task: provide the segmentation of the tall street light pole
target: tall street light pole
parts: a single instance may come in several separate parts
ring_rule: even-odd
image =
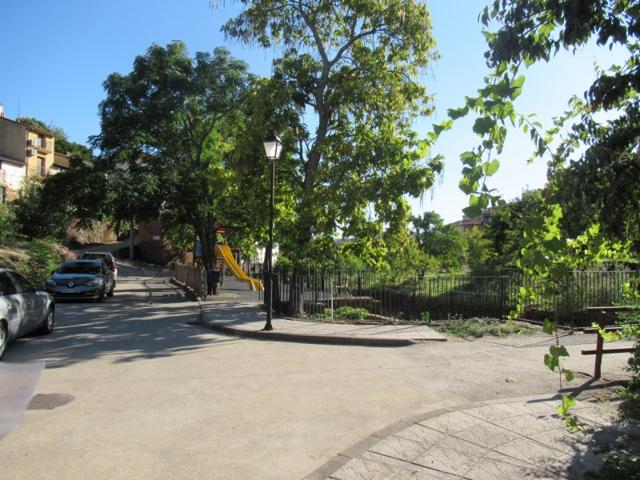
[[[267,159],[271,161],[271,184],[269,214],[269,237],[266,254],[267,258],[267,294],[266,298],[267,316],[266,323],[263,330],[268,331],[273,330],[272,323],[273,291],[273,267],[272,263],[273,247],[274,206],[275,186],[275,165],[282,151],[282,143],[278,136],[271,134],[263,142],[264,147]]]

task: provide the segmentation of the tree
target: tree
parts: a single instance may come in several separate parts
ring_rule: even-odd
[[[528,275],[541,282],[551,293],[573,269],[596,264],[602,260],[624,255],[629,237],[637,240],[638,226],[637,204],[640,199],[640,188],[634,179],[638,177],[640,150],[640,42],[640,3],[628,0],[532,0],[525,2],[497,0],[481,14],[489,47],[485,55],[491,72],[476,97],[466,97],[464,107],[448,111],[452,120],[473,112],[479,115],[472,127],[481,140],[478,148],[462,154],[463,176],[460,186],[470,197],[467,213],[478,215],[488,204],[503,205],[500,195],[486,186],[486,178],[497,171],[500,162],[494,157],[501,152],[508,131],[507,124],[517,125],[530,135],[535,147],[534,157],[549,155],[548,180],[539,212],[527,215],[517,264]],[[603,48],[621,47],[627,54],[624,63],[597,72],[596,78],[581,100],[577,95],[571,98],[568,111],[554,121],[554,125],[546,130],[529,116],[517,113],[512,102],[521,93],[525,78],[521,73],[521,67],[552,58],[561,48],[574,51],[590,41]],[[566,348],[555,345],[545,357],[545,364],[562,377],[573,378],[573,373],[561,368],[560,357],[568,355]],[[562,233],[563,205],[571,215],[573,207],[581,204],[585,207],[577,209],[581,220],[564,224],[584,228],[582,234],[569,238]],[[522,287],[519,291],[518,311],[531,298],[532,292]],[[572,401],[564,396],[559,412],[566,416]],[[433,132],[435,137],[451,125],[439,125]],[[553,332],[553,322],[545,322],[545,332]],[[488,26],[497,26],[497,31],[489,31]]]
[[[223,218],[223,201],[238,182],[232,169],[226,169],[227,157],[234,144],[233,131],[240,120],[241,106],[249,89],[251,78],[244,63],[232,57],[225,48],[216,48],[212,54],[199,52],[191,59],[183,42],[173,42],[166,46],[152,45],[144,55],[136,57],[132,72],[126,75],[112,73],[104,83],[107,96],[100,106],[101,132],[93,141],[99,147],[111,181],[122,186],[116,190],[114,217],[122,221],[140,221],[160,214],[169,223],[190,225],[201,243],[204,263],[209,266],[213,262],[217,226]]]
[[[444,271],[459,270],[465,262],[465,242],[463,234],[452,225],[445,225],[443,219],[435,212],[424,212],[421,217],[413,217],[412,222],[414,230],[414,234],[419,246],[423,251],[439,260]]]
[[[280,0],[240,1],[246,7],[238,17],[227,22],[223,29],[228,36],[265,47],[280,47],[280,54],[274,61],[273,88],[279,92],[275,97],[282,102],[281,109],[296,112],[285,133],[285,151],[290,151],[295,164],[295,216],[291,225],[282,232],[290,233],[283,240],[287,253],[297,265],[302,264],[317,251],[316,244],[322,245],[339,230],[345,238],[380,238],[384,228],[399,231],[407,225],[409,210],[404,194],[418,196],[433,183],[434,175],[442,166],[439,158],[423,161],[427,153],[427,143],[419,141],[411,125],[416,116],[430,111],[429,97],[418,75],[435,56],[429,13],[424,4],[411,0],[340,2],[325,0],[284,1]],[[294,296],[294,313],[302,314],[301,292]]]

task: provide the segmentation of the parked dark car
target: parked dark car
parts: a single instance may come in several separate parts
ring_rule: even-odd
[[[81,259],[102,259],[111,270],[113,273],[114,281],[117,281],[117,275],[118,273],[117,264],[113,255],[109,252],[84,252]]]
[[[55,322],[55,305],[53,297],[41,288],[37,288],[21,275],[14,271],[8,269],[0,268],[0,360],[2,357],[10,341],[34,331],[47,335],[53,331]]]
[[[114,293],[115,283],[112,271],[107,266],[103,260],[69,260],[64,262],[60,268],[54,272],[47,282],[46,288],[48,292],[52,294],[56,300],[61,299],[91,299],[97,301],[102,301],[105,295],[111,297]]]

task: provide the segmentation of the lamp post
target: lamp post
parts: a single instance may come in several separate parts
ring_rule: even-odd
[[[273,288],[273,270],[272,263],[273,241],[274,207],[275,181],[275,164],[279,157],[282,151],[282,143],[278,136],[272,133],[263,142],[267,159],[271,161],[271,186],[269,212],[269,237],[266,254],[267,258],[267,270],[268,268],[267,278],[268,290],[266,298],[267,302],[267,316],[266,323],[263,330],[268,331],[273,330],[272,324]]]

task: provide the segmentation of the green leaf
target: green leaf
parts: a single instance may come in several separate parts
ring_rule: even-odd
[[[480,158],[475,152],[471,151],[465,151],[467,152],[463,152],[460,156],[460,159],[463,164],[468,166],[473,167],[480,161]]]
[[[561,404],[556,408],[556,412],[562,416],[567,416],[570,409],[574,407],[576,403],[576,397],[569,396],[562,394]]]
[[[571,370],[562,368],[562,372],[568,382],[570,382],[575,379],[575,374]]]
[[[479,217],[482,213],[482,209],[478,206],[477,205],[473,205],[463,209],[463,211],[466,216],[470,218],[475,218]]]
[[[483,169],[484,173],[488,176],[492,176],[498,169],[500,165],[499,159],[495,159],[488,162],[483,165]]]
[[[556,371],[555,370],[559,365],[558,357],[553,356],[548,354],[545,354],[544,358],[544,362],[547,367],[552,371]]]
[[[550,350],[550,354],[555,357],[568,357],[570,356],[568,351],[567,351],[566,347],[561,345],[562,346],[551,346],[549,350]]]
[[[555,324],[552,320],[546,319],[545,318],[543,325],[543,331],[548,334],[553,334],[555,329]]]
[[[453,121],[449,119],[447,120],[446,120],[440,124],[434,124],[433,127],[434,132],[439,136],[443,131],[451,129],[453,125]]]
[[[473,126],[473,130],[476,134],[481,135],[488,134],[496,123],[496,121],[490,117],[480,117],[476,119]]]
[[[469,107],[465,106],[457,109],[448,109],[447,112],[449,116],[452,120],[454,120],[458,119],[467,115],[469,111]]]

